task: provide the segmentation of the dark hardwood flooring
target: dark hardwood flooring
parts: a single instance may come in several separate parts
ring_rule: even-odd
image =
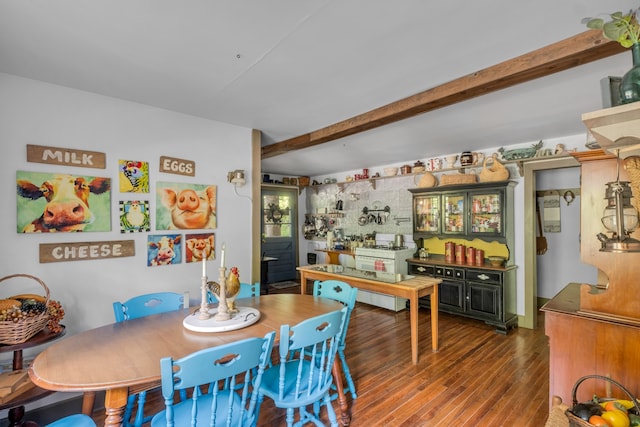
[[[430,312],[426,309],[420,309],[420,361],[416,366],[411,363],[409,320],[408,310],[397,313],[357,302],[352,316],[348,332],[346,355],[357,389],[358,398],[354,401],[348,396],[352,418],[351,426],[491,426],[544,426],[549,408],[548,383],[549,354],[547,338],[544,334],[544,316],[539,316],[540,321],[537,330],[517,328],[505,336],[495,332],[493,328],[479,321],[440,313],[440,352],[431,353]],[[285,426],[284,411],[274,407],[266,398],[261,408],[259,426]],[[161,397],[151,394],[145,408],[150,411],[161,410],[163,406]],[[104,424],[104,410],[95,410],[94,417],[99,426]],[[271,292],[297,293],[300,289],[295,287]]]

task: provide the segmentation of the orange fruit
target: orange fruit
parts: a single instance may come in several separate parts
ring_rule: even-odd
[[[589,423],[595,426],[604,427],[612,427],[612,424],[611,424],[606,420],[599,415],[593,415],[588,419]]]

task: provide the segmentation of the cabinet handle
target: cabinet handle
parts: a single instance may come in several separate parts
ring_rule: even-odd
[[[425,272],[426,270],[426,268],[422,267],[417,267],[416,269],[421,272]]]
[[[477,276],[479,279],[483,280],[487,280],[491,277],[485,274],[481,274]]]

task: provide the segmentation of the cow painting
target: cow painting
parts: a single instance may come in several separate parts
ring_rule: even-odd
[[[201,262],[203,258],[207,260],[211,260],[215,259],[215,239],[214,234],[187,234],[185,237],[185,259],[187,263],[194,262]]]
[[[160,266],[173,264],[177,264],[181,262],[181,235],[162,235],[158,236],[148,236],[148,266]]]
[[[111,231],[110,197],[110,178],[27,172],[17,171],[18,232],[26,233],[51,232]]]
[[[170,183],[158,182],[157,187],[157,212],[156,229],[160,230],[183,229],[211,229],[216,228],[216,197],[217,187],[213,185],[206,186],[202,185]]]

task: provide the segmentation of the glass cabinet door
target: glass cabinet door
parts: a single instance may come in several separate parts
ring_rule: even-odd
[[[436,234],[440,233],[440,214],[441,210],[440,203],[440,195],[426,195],[414,197],[414,218],[415,230],[416,232]]]
[[[451,193],[443,195],[443,207],[444,211],[443,218],[443,233],[460,234],[465,234],[466,200],[465,193]]]
[[[470,218],[471,234],[482,235],[502,235],[504,231],[503,219],[504,213],[503,214],[502,192],[496,190],[495,192],[473,193],[469,193],[470,213]]]

